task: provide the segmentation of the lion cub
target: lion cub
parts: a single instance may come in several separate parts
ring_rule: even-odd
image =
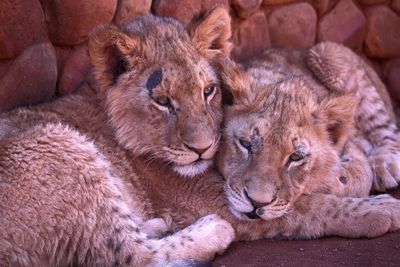
[[[369,226],[371,233],[389,228],[392,218],[399,218],[400,201],[386,195],[367,197],[377,173],[386,174],[386,179],[398,179],[398,161],[390,161],[400,153],[386,144],[399,145],[398,131],[394,119],[375,89],[374,80],[358,81],[359,88],[348,88],[348,75],[333,68],[346,63],[361,69],[356,71],[360,79],[371,79],[371,74],[358,57],[346,48],[332,43],[326,43],[315,46],[309,54],[303,52],[286,50],[270,50],[253,60],[244,63],[245,71],[229,60],[222,64],[223,78],[233,94],[233,104],[226,107],[224,129],[217,164],[226,181],[225,188],[231,211],[240,219],[249,220],[260,218],[271,222],[271,229],[266,236],[305,237],[319,229],[325,232],[340,225],[344,232],[355,225],[366,227],[374,220],[384,221],[381,227]],[[363,110],[371,105],[372,98],[375,104],[374,109],[379,109],[376,115],[385,120],[385,130],[376,120],[374,126]],[[318,63],[320,82],[306,66],[307,59],[309,64]],[[309,218],[295,230],[281,226],[295,223],[301,217]],[[370,164],[376,162],[374,158],[387,159],[384,171],[376,164],[371,171]],[[335,85],[334,93],[325,87],[328,82]],[[361,124],[367,120],[371,122],[367,125]],[[373,219],[372,213],[380,214]],[[354,129],[354,119],[358,124]]]
[[[212,66],[213,61],[230,50],[230,17],[224,9],[215,9],[200,21],[185,28],[174,19],[145,16],[120,29],[113,26],[100,27],[90,35],[89,48],[97,85],[95,91],[87,85],[81,92],[35,107],[21,108],[1,115],[0,122],[0,266],[139,266],[168,263],[189,264],[179,260],[208,260],[228,246],[235,236],[230,224],[216,215],[205,216],[189,227],[167,237],[159,239],[153,237],[166,230],[167,226],[163,220],[157,219],[152,194],[146,182],[155,177],[166,177],[174,182],[174,177],[201,175],[210,165],[220,136],[219,128],[222,118],[221,95],[218,76]],[[176,195],[165,187],[163,194]]]

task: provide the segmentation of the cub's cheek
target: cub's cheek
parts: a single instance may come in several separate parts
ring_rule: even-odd
[[[256,210],[256,214],[262,219],[267,221],[277,219],[283,216],[287,213],[287,209],[286,208],[278,209],[274,209],[262,207]]]
[[[216,154],[215,157],[215,163],[218,170],[224,177],[226,173],[226,171],[225,156],[224,156],[225,151],[223,149],[219,149]]]

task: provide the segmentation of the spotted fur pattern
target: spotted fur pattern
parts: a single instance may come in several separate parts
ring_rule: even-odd
[[[373,189],[377,191],[383,191],[397,187],[400,180],[400,131],[397,125],[390,100],[385,87],[371,67],[365,63],[362,59],[357,56],[348,48],[332,43],[323,43],[316,46],[309,51],[308,65],[318,78],[331,90],[335,92],[346,93],[350,92],[354,93],[359,101],[359,108],[357,109],[356,120],[357,127],[360,131],[361,135],[360,146],[364,152],[368,157],[374,173]]]

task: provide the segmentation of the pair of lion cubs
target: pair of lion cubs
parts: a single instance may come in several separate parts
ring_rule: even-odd
[[[306,53],[272,50],[247,64],[246,72],[225,57],[230,50],[230,17],[223,9],[215,9],[202,19],[186,28],[172,19],[147,16],[134,21],[121,30],[111,26],[101,27],[90,35],[89,46],[96,82],[95,90],[87,85],[78,93],[39,106],[16,109],[0,116],[0,266],[92,266],[149,265],[188,266],[211,259],[216,253],[222,251],[234,240],[248,240],[266,237],[310,238],[326,235],[338,235],[348,237],[377,236],[400,228],[400,201],[386,195],[367,197],[373,178],[375,189],[381,189],[396,186],[399,178],[397,160],[398,132],[391,112],[375,90],[382,85],[368,66],[346,48],[332,44],[320,44]],[[230,92],[233,102],[226,110],[220,150],[216,161],[225,181],[210,166],[220,140],[222,117],[220,79],[226,92]],[[357,127],[355,136],[351,134],[354,117]],[[305,59],[316,77],[318,82],[304,64]],[[164,236],[167,231],[174,231],[172,235]]]

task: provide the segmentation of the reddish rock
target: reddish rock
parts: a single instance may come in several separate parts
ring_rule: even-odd
[[[390,93],[393,98],[400,102],[400,58],[396,58],[388,62],[385,69],[387,87]]]
[[[235,59],[240,60],[253,56],[259,53],[265,49],[271,47],[271,44],[268,29],[268,25],[267,20],[263,12],[260,11],[255,13],[237,27],[233,35],[233,41],[235,45],[232,54]]]
[[[316,10],[319,17],[323,17],[322,16],[329,11],[337,4],[338,0],[312,0],[311,2],[312,4]]]
[[[366,27],[366,20],[363,14],[353,2],[352,0],[341,0],[332,10],[321,19],[318,29],[318,41],[332,41],[344,44],[354,49],[357,49],[361,47],[365,35]]]
[[[248,17],[252,14],[258,10],[262,2],[262,0],[232,0],[232,3],[235,10],[239,17],[243,18],[247,18]]]
[[[0,0],[0,59],[9,58],[16,56],[24,49],[33,43],[40,33],[44,32],[44,17],[39,0],[33,0],[29,1],[23,0]]]
[[[296,0],[263,0],[262,3],[262,5],[266,6],[277,5],[286,4],[298,1]]]
[[[222,7],[229,11],[230,9],[230,0],[202,0],[202,6],[201,10],[204,11],[210,10],[215,7]]]
[[[69,53],[67,59],[64,59],[64,63],[61,69],[57,88],[60,95],[68,94],[76,90],[84,81],[87,74],[90,69],[90,61],[87,44],[86,43],[75,47]]]
[[[388,0],[358,0],[358,2],[362,3],[360,4],[369,5],[384,4],[385,4],[389,2]]]
[[[5,75],[12,64],[14,60],[12,59],[2,59],[4,60],[0,60],[0,79]]]
[[[73,47],[69,46],[64,46],[60,47],[56,46],[54,47],[55,51],[57,60],[57,67],[59,75],[61,73],[67,60],[73,50]]]
[[[119,0],[118,3],[116,12],[114,17],[113,22],[118,25],[122,25],[137,17],[141,15],[147,14],[150,12],[151,6],[151,0]]]
[[[49,34],[52,42],[57,45],[74,45],[79,44],[85,41],[88,34],[95,26],[102,24],[107,24],[112,21],[117,5],[117,0],[87,0],[83,1],[79,0],[57,1],[51,0],[41,0],[44,11]]]
[[[291,47],[308,48],[312,46],[315,42],[317,18],[316,12],[310,4],[306,3],[299,3],[280,7],[274,10],[270,15],[268,19],[269,27],[269,31],[271,38],[271,42],[273,46],[282,47]]]
[[[391,4],[391,8],[400,15],[400,0],[393,0]]]
[[[152,9],[156,15],[161,16],[172,17],[184,23],[187,23],[191,21],[193,17],[201,12],[202,5],[201,1],[193,1],[171,0],[154,0],[153,2]]]
[[[360,57],[370,66],[371,66],[378,75],[382,81],[384,78],[384,73],[383,68],[381,62],[377,61],[374,61],[369,58],[364,54],[359,54]]]
[[[370,57],[387,59],[400,55],[400,17],[395,14],[391,9],[385,6],[375,6],[365,10],[366,15],[368,23],[366,36],[365,40],[366,50],[367,53]]]
[[[17,106],[25,104],[33,104],[45,101],[50,100],[54,94],[57,80],[57,71],[55,51],[51,43],[41,43],[29,47],[20,54],[12,63],[8,70],[0,80],[0,111],[4,111],[9,110]]]

